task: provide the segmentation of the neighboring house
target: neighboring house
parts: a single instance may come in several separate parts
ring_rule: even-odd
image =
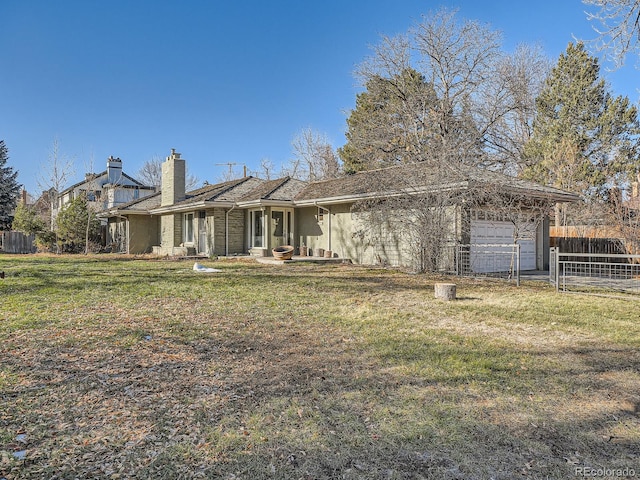
[[[69,187],[58,194],[56,203],[51,210],[52,219],[56,218],[61,209],[75,198],[82,195],[86,195],[90,205],[95,211],[99,211],[110,208],[116,205],[125,203],[154,194],[157,188],[145,185],[123,172],[122,160],[112,156],[107,159],[107,169],[99,174],[92,173],[86,174],[85,179]]]
[[[470,190],[475,182],[491,182],[500,192],[516,194],[531,199],[532,204],[541,199],[560,202],[577,200],[575,196],[559,190],[485,171],[470,168],[468,177],[444,184],[429,177],[426,166],[421,164],[360,173],[332,180],[308,183],[286,177],[270,181],[249,177],[204,187],[185,193],[185,161],[174,150],[163,165],[161,193],[104,210],[100,215],[108,221],[108,241],[119,251],[129,253],[153,252],[159,255],[219,255],[248,254],[256,256],[270,256],[272,248],[286,244],[309,247],[314,254],[328,249],[334,255],[364,264],[386,263],[392,265],[410,265],[412,260],[407,253],[406,239],[400,233],[391,231],[376,244],[360,235],[368,218],[354,207],[364,200],[379,199],[402,195],[418,195],[441,189],[460,191]],[[450,228],[444,233],[452,242],[493,244],[514,242],[514,225],[499,214],[480,207],[468,208],[460,204],[452,204],[449,208]],[[521,238],[523,257],[522,269],[543,269],[548,253],[548,222],[538,222],[525,240]],[[411,177],[418,183],[410,190],[398,179]]]

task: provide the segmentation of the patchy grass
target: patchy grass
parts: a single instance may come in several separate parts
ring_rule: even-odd
[[[0,479],[35,478],[322,478],[557,479],[574,477],[576,467],[640,470],[640,327],[636,303],[618,299],[562,295],[543,284],[525,282],[520,289],[500,281],[457,279],[459,300],[446,303],[433,298],[434,277],[344,265],[303,265],[269,266],[239,261],[217,262],[222,274],[193,273],[192,262],[139,260],[113,256],[0,256],[0,268],[7,273],[0,289]]]

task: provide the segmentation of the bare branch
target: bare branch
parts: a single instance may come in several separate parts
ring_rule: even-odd
[[[587,42],[599,51],[606,52],[608,59],[614,62],[616,69],[624,65],[627,54],[632,53],[640,54],[640,0],[583,0],[584,4],[600,8],[597,12],[586,12],[587,19],[598,24],[593,27],[599,37]]]
[[[162,181],[162,157],[153,155],[154,156],[147,160],[138,171],[136,175],[137,180],[145,185],[160,188]],[[187,171],[186,174],[186,183],[185,187],[187,191],[193,190],[201,183],[199,178]]]
[[[309,127],[305,127],[297,134],[292,141],[292,146],[295,159],[295,163],[299,166],[298,174],[297,178],[311,181],[315,181],[339,177],[340,171],[340,165],[336,154],[330,144],[326,135],[316,132]]]

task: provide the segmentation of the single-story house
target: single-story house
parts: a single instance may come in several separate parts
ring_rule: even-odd
[[[366,216],[368,202],[387,202],[393,198],[413,197],[425,199],[434,192],[457,192],[449,197],[445,216],[448,223],[442,234],[452,243],[513,244],[515,240],[521,244],[522,260],[521,269],[543,269],[548,261],[548,220],[533,222],[528,235],[514,235],[515,225],[503,208],[502,213],[478,203],[470,203],[458,192],[472,192],[475,185],[488,184],[494,186],[491,195],[525,198],[534,206],[537,202],[568,202],[577,200],[575,196],[560,190],[474,168],[465,168],[465,175],[452,176],[445,181],[434,176],[426,165],[416,164],[358,173],[335,179],[316,182],[305,182],[287,177],[274,180],[265,180],[250,176],[217,184],[207,185],[190,192],[185,192],[185,160],[174,150],[163,164],[161,193],[107,209],[100,214],[108,221],[108,242],[118,251],[129,253],[155,253],[159,255],[221,255],[250,254],[256,256],[270,256],[273,248],[284,245],[309,248],[314,255],[330,250],[333,256],[351,259],[355,263],[411,266],[410,241],[390,219],[385,220],[384,235],[370,236],[370,216]],[[386,213],[393,218],[393,209]]]

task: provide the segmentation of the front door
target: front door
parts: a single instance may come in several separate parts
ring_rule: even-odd
[[[291,228],[292,224],[292,211],[287,209],[287,210],[272,209],[271,214],[271,246],[274,248],[279,246],[291,244],[292,236]]]

